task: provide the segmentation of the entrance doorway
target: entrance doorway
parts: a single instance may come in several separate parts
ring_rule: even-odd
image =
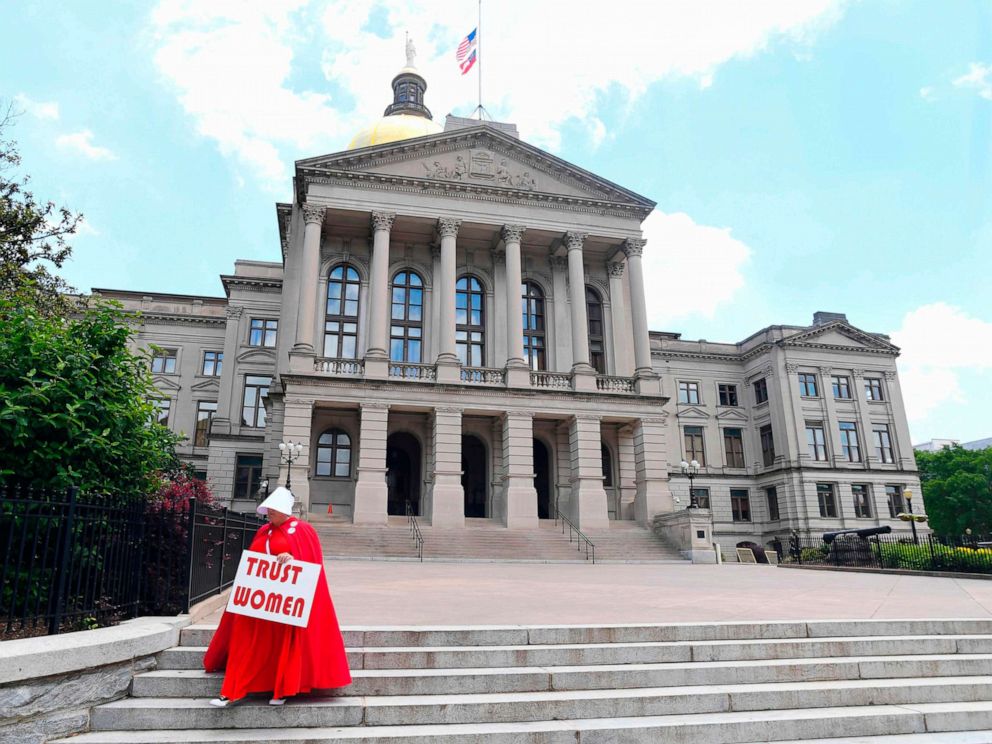
[[[463,435],[461,441],[462,474],[461,481],[464,493],[464,516],[471,518],[480,518],[488,516],[487,511],[488,480],[485,445],[478,437],[471,435]]]
[[[402,432],[390,435],[387,440],[386,464],[387,470],[386,478],[387,484],[387,514],[392,515],[406,515],[406,501],[411,503],[414,514],[420,516],[421,451],[420,442],[409,433]]]
[[[550,455],[546,446],[538,439],[533,440],[534,485],[537,495],[537,510],[539,519],[548,519],[553,518],[551,500],[551,485],[550,476],[551,472],[550,461]]]

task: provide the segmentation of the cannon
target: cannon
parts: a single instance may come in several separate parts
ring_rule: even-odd
[[[857,529],[843,530],[823,533],[822,538],[825,543],[829,545],[838,537],[844,535],[857,535],[858,537],[865,538],[882,534],[887,534],[891,533],[892,529],[888,524],[883,526]]]

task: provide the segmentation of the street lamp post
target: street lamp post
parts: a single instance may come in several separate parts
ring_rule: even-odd
[[[293,463],[298,460],[303,449],[303,445],[299,443],[295,443],[291,441],[285,442],[280,442],[279,447],[281,454],[281,462],[287,465],[287,476],[285,486],[287,489],[291,489],[291,468]]]
[[[698,498],[693,487],[694,476],[698,475],[700,467],[698,461],[693,460],[689,462],[681,461],[681,472],[688,477],[690,486],[690,503],[688,508],[693,509],[699,508]]]
[[[904,492],[904,498],[906,499],[907,511],[910,517],[910,522],[913,536],[914,544],[919,544],[915,519],[913,519],[912,499],[913,495],[911,490],[907,489]]]

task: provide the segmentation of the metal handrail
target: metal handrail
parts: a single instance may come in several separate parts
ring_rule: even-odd
[[[556,503],[555,515],[555,524],[561,519],[562,525],[562,534],[565,534],[565,526],[567,525],[569,529],[569,541],[571,544],[574,533],[577,550],[581,552],[584,543],[585,549],[585,560],[591,560],[595,565],[595,548],[594,543],[558,510]]]
[[[411,533],[411,536],[417,546],[418,558],[423,563],[423,555],[424,539],[418,523],[410,500],[406,500],[406,512]]]

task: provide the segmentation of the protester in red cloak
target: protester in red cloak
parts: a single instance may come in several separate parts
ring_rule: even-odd
[[[269,522],[257,531],[249,550],[275,555],[280,563],[295,560],[320,564],[321,571],[308,624],[305,628],[224,612],[204,658],[204,666],[207,672],[226,670],[220,697],[210,703],[223,708],[255,692],[272,692],[271,705],[281,705],[287,697],[313,690],[342,687],[352,683],[344,645],[327,584],[319,538],[310,524],[291,516],[294,495],[288,489],[278,488],[258,508],[258,513],[267,515]]]

